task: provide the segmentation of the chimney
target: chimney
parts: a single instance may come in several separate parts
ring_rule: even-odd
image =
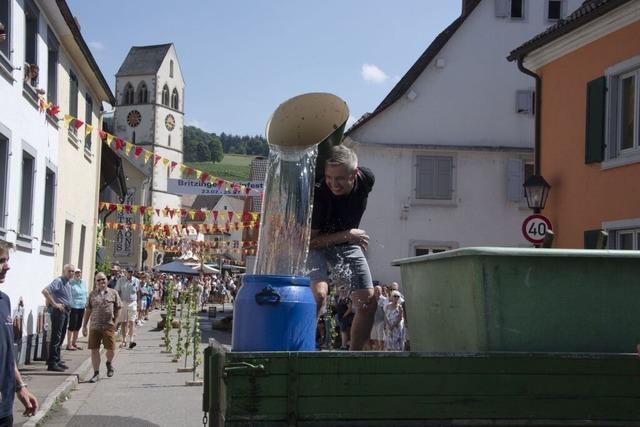
[[[476,3],[477,0],[462,0],[462,13],[461,13],[463,16],[468,14],[471,10],[473,4]]]
[[[74,16],[73,18],[77,27],[79,31],[81,31],[81,27],[80,22],[77,16]]]

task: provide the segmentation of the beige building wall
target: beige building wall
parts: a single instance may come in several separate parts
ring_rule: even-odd
[[[95,269],[98,196],[101,158],[101,141],[97,132],[101,127],[101,119],[100,110],[102,102],[89,83],[95,76],[87,75],[82,69],[71,61],[69,53],[61,46],[58,75],[58,101],[62,113],[70,112],[70,70],[78,77],[78,109],[77,118],[85,122],[87,111],[87,95],[91,98],[92,103],[91,114],[94,131],[88,141],[85,137],[84,125],[74,134],[65,127],[63,121],[59,122],[60,129],[59,136],[58,188],[55,213],[55,271],[61,272],[64,264],[70,262],[83,270],[83,278],[87,284],[91,284]]]

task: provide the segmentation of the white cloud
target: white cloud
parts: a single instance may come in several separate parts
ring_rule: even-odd
[[[105,47],[103,43],[99,41],[91,41],[87,43],[88,47],[89,47],[93,50],[97,51],[101,51],[105,49]]]
[[[363,64],[361,71],[362,76],[365,81],[375,83],[382,83],[389,78],[386,73],[377,66],[373,64]]]

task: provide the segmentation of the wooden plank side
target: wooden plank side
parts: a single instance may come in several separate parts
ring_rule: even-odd
[[[518,373],[571,374],[640,375],[640,365],[632,355],[625,356],[599,357],[552,355],[540,355],[502,354],[453,356],[449,357],[420,353],[317,352],[319,353],[299,353],[300,371],[309,374],[328,374],[405,373],[496,373]],[[229,353],[229,358],[234,362],[244,361],[254,364],[265,364],[267,374],[286,374],[288,370],[288,361],[289,353],[274,353],[272,357],[253,357],[251,353]]]
[[[481,397],[470,395],[466,396],[433,396],[357,397],[325,398],[317,397],[301,398],[299,404],[300,418],[312,420],[351,419],[357,420],[376,419],[413,419],[418,420],[449,419],[532,419],[640,421],[640,398],[591,398],[587,399],[522,397],[506,396],[489,396]]]
[[[322,375],[299,373],[298,392],[300,396],[397,396],[413,395],[417,396],[440,395],[465,395],[492,396],[499,395],[553,397],[637,397],[640,393],[640,376],[573,375],[499,374],[365,374]],[[227,381],[232,397],[291,397],[287,390],[289,378],[283,375],[253,376],[228,376]]]

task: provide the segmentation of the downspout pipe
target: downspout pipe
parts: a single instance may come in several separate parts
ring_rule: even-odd
[[[535,79],[534,110],[535,129],[534,144],[534,174],[540,176],[541,176],[541,103],[542,105],[541,98],[542,80],[540,76],[534,72],[524,67],[523,62],[525,56],[520,56],[517,60],[518,69],[523,73],[532,77]]]

